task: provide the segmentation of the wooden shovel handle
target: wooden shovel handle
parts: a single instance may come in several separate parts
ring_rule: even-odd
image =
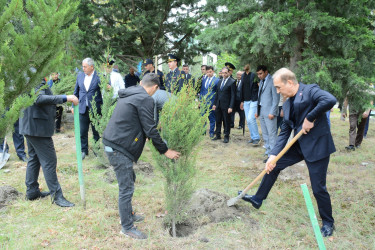
[[[301,131],[286,145],[283,149],[271,162],[274,164],[283,156],[298,139],[302,136],[303,132],[302,128]],[[242,191],[242,194],[244,194],[248,192],[252,186],[266,174],[267,170],[265,169]]]

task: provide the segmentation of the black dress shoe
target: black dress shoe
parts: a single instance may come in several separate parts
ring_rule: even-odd
[[[261,207],[262,203],[263,202],[259,202],[255,200],[253,195],[249,195],[245,194],[242,198],[243,200],[251,203],[254,208],[259,209]],[[242,192],[243,191],[238,191],[239,196]]]
[[[62,196],[61,196],[58,198],[55,197],[54,201],[53,199],[53,203],[54,203],[59,206],[62,207],[71,207],[75,206],[75,204],[70,202],[67,200]]]
[[[84,152],[82,152],[82,160],[84,160],[87,154]]]
[[[333,232],[335,229],[334,225],[331,226],[327,225],[323,225],[321,229],[322,236],[325,237],[332,236]]]
[[[228,143],[229,141],[229,137],[224,137],[224,139],[223,143]]]
[[[19,159],[24,162],[28,162],[29,159],[28,159],[26,155],[22,156],[19,156]]]
[[[352,145],[348,145],[350,146],[346,146],[345,149],[349,151],[355,151],[355,147]]]
[[[211,140],[220,140],[222,138],[220,136],[216,136]]]
[[[35,200],[37,199],[46,197],[50,195],[50,192],[43,192],[45,191],[32,195],[26,195],[26,200]]]
[[[237,129],[243,129],[243,126],[240,125],[240,127],[239,125]]]

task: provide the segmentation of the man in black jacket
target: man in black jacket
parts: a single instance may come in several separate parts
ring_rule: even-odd
[[[52,95],[52,92],[49,87],[41,88],[47,83],[44,79],[42,83],[37,89],[39,94],[34,104],[24,110],[24,114],[22,118],[20,118],[20,134],[22,134],[26,137],[29,157],[26,172],[26,179],[25,183],[27,188],[26,197],[29,200],[34,200],[38,198],[42,198],[51,194],[53,203],[62,207],[72,207],[74,204],[66,200],[63,195],[61,187],[58,181],[56,171],[57,159],[52,137],[54,133],[55,127],[56,104],[61,104],[68,101],[76,105],[78,104],[78,98],[73,95]],[[42,192],[39,190],[38,175],[39,177],[40,166],[42,166],[43,171],[46,182],[50,192]]]
[[[154,120],[154,101],[151,96],[155,93],[159,86],[159,76],[153,73],[150,73],[144,76],[139,86],[121,90],[119,92],[119,98],[111,118],[103,134],[103,142],[105,146],[105,150],[111,164],[114,168],[118,182],[119,188],[119,210],[121,221],[122,229],[120,233],[139,239],[146,239],[147,237],[144,233],[136,229],[132,222],[137,219],[132,211],[132,207],[131,202],[134,190],[135,174],[133,170],[133,161],[137,161],[141,154],[145,145],[146,137],[151,138],[154,146],[160,153],[171,159],[179,159],[180,153],[169,149],[160,136],[156,128],[156,124]]]
[[[221,139],[221,126],[224,122],[224,143],[228,143],[230,134],[230,121],[231,123],[230,113],[232,113],[234,107],[235,97],[235,89],[236,91],[235,80],[229,76],[229,71],[226,67],[222,69],[223,79],[218,83],[216,92],[214,105],[212,107],[213,110],[215,110],[216,120],[216,137],[212,140],[217,140]]]

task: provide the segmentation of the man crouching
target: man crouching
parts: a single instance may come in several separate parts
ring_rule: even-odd
[[[134,190],[135,174],[133,170],[133,163],[139,159],[145,145],[146,137],[151,138],[154,146],[160,153],[171,159],[179,159],[180,153],[169,149],[160,136],[156,127],[154,119],[154,101],[152,96],[159,87],[159,76],[153,73],[144,76],[139,86],[118,90],[119,98],[111,118],[103,134],[103,142],[105,146],[105,150],[111,164],[114,168],[118,182],[119,188],[119,210],[122,228],[121,233],[137,239],[145,239],[148,237],[143,233],[135,228],[133,222],[137,219],[133,212],[131,202]]]

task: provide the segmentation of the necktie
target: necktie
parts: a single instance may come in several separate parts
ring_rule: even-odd
[[[206,80],[205,87],[207,90],[210,85],[210,81],[211,83],[212,78],[209,78]]]
[[[225,85],[228,78],[224,80],[223,81],[223,82],[220,88],[221,91]]]

